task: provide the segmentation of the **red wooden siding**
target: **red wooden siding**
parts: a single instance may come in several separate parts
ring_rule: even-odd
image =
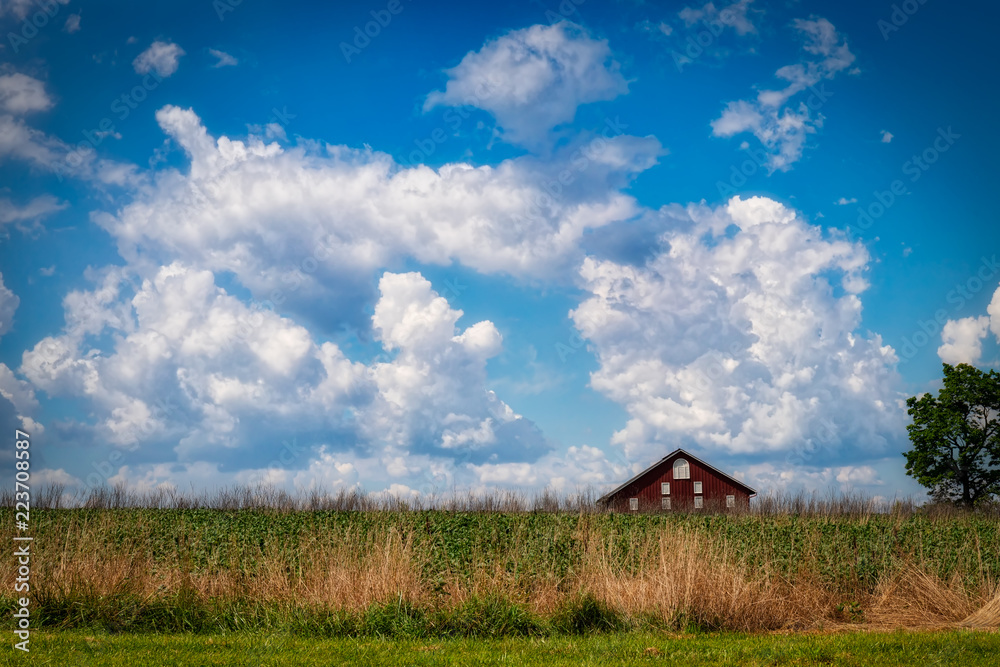
[[[701,495],[704,499],[704,509],[726,510],[726,495],[733,495],[735,499],[736,509],[748,507],[750,495],[745,489],[735,485],[723,475],[703,465],[682,453],[678,453],[661,462],[608,499],[608,509],[620,512],[630,512],[630,498],[639,498],[639,511],[660,511],[662,506],[661,482],[670,482],[672,510],[685,509],[689,510],[694,509],[694,482],[701,481],[703,486]],[[690,479],[673,480],[673,462],[679,458],[687,459],[690,469]]]

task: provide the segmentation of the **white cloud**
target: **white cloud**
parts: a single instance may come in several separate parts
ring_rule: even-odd
[[[447,71],[449,78],[444,91],[431,92],[424,106],[425,111],[439,105],[454,106],[471,105],[491,113],[496,119],[506,141],[535,147],[546,143],[553,128],[573,120],[578,106],[593,102],[610,100],[628,91],[627,83],[619,71],[619,64],[613,59],[606,40],[595,40],[579,25],[564,21],[550,26],[538,25],[514,31],[486,43],[479,51],[468,53],[457,66]]]
[[[711,123],[715,136],[727,137],[747,131],[759,131],[764,122],[764,118],[756,106],[749,102],[743,101],[729,102],[721,117]]]
[[[4,285],[2,273],[0,273],[0,336],[9,331],[12,325],[14,315],[19,305],[20,301],[19,297]]]
[[[890,143],[894,137],[894,135],[886,130],[881,130],[881,143]]]
[[[799,492],[820,494],[833,490],[845,493],[862,491],[871,493],[884,486],[885,482],[876,467],[870,465],[850,466],[801,467],[764,462],[743,467],[734,474],[737,478],[764,493],[795,493]]]
[[[537,431],[489,391],[484,389],[486,382],[486,361],[500,352],[502,339],[492,322],[482,321],[458,333],[455,324],[463,312],[451,309],[446,300],[433,291],[429,282],[417,273],[397,274],[386,273],[379,282],[380,297],[372,319],[377,337],[387,351],[396,353],[392,361],[373,364],[372,371],[380,395],[364,422],[375,438],[402,448],[419,446],[420,434],[433,434],[434,448],[472,452],[487,452],[504,457],[537,458],[546,448]]]
[[[1000,342],[1000,287],[998,287],[994,294],[990,303],[988,306],[987,311],[990,317],[990,326],[991,330],[996,337],[998,342]]]
[[[0,109],[10,113],[19,115],[35,111],[45,111],[53,107],[53,102],[46,92],[44,83],[37,79],[20,73],[0,75]]]
[[[863,247],[804,223],[795,212],[767,198],[735,199],[717,210],[699,206],[665,208],[663,250],[641,266],[586,259],[580,275],[591,296],[570,314],[577,327],[594,348],[600,365],[590,378],[594,388],[625,407],[631,419],[612,439],[632,461],[647,461],[670,447],[687,446],[721,455],[772,456],[778,452],[793,461],[834,459],[848,449],[863,457],[883,451],[899,434],[903,422],[896,389],[895,352],[877,337],[860,334],[861,304],[858,294],[868,286],[863,277],[869,258]],[[727,234],[734,224],[740,231]]]
[[[19,20],[24,18],[39,11],[51,15],[53,11],[51,8],[48,12],[43,11],[50,5],[39,5],[37,0],[0,0],[0,19],[8,14]],[[54,2],[63,5],[68,4],[70,0],[54,0]],[[58,11],[58,5],[52,4],[56,11]]]
[[[21,119],[9,114],[0,114],[0,159],[13,158],[27,163],[34,167],[65,176],[90,181],[94,184],[104,184],[138,186],[135,166],[100,158],[86,141],[76,147],[29,126]]]
[[[66,33],[72,34],[79,31],[81,28],[80,24],[81,22],[81,13],[73,14],[68,16],[63,29]]]
[[[268,310],[248,307],[217,286],[212,273],[172,263],[137,285],[130,269],[110,268],[92,278],[100,284],[94,290],[71,292],[64,301],[66,327],[61,335],[45,338],[25,354],[20,372],[48,395],[82,398],[97,418],[97,438],[122,448],[146,447],[149,456],[169,442],[174,450],[165,456],[182,462],[216,464],[238,451],[241,468],[261,467],[271,455],[268,444],[290,433],[334,433],[340,441],[329,443],[330,453],[361,447],[393,460],[415,455],[472,461],[534,460],[550,449],[534,425],[517,415],[486,387],[486,361],[500,351],[501,337],[488,320],[457,331],[455,324],[462,313],[451,309],[420,274],[385,274],[379,284],[381,294],[372,320],[387,353],[367,366],[348,360],[334,342],[317,343],[307,329]],[[101,338],[114,341],[97,350]],[[318,443],[303,443],[306,452]]]
[[[857,203],[858,199],[853,197],[849,199],[845,197],[841,197],[834,203],[837,205],[848,205],[852,204]]]
[[[70,474],[61,468],[58,469],[44,468],[32,470],[31,477],[32,481],[36,487],[40,488],[45,486],[60,485],[70,487],[81,485],[81,480]]]
[[[740,0],[720,9],[716,9],[714,3],[710,2],[697,9],[686,7],[680,11],[678,15],[685,23],[689,27],[697,23],[702,22],[712,25],[720,25],[731,27],[740,35],[745,35],[757,32],[756,28],[747,16],[748,10],[754,0]]]
[[[56,198],[50,195],[41,195],[31,200],[23,206],[19,206],[6,198],[0,198],[0,230],[5,224],[40,220],[45,217],[68,207],[68,202],[61,202]]]
[[[937,353],[942,362],[953,365],[964,363],[975,365],[979,362],[982,354],[982,341],[987,336],[990,326],[990,317],[982,316],[980,317],[968,317],[946,322],[941,333],[942,345],[938,348]]]
[[[21,428],[34,435],[42,433],[45,429],[29,416],[39,407],[31,384],[17,378],[12,370],[5,363],[0,363],[0,424],[5,428]],[[14,316],[20,302],[19,298],[8,288],[4,285],[2,273],[0,276],[0,338],[11,329]]]
[[[226,66],[234,66],[238,64],[238,59],[228,53],[215,49],[210,48],[208,52],[218,60],[213,66],[214,68],[218,68]]]
[[[812,115],[825,103],[828,93],[822,88],[822,81],[832,78],[851,64],[855,58],[832,24],[827,19],[820,18],[812,20],[797,19],[792,25],[806,40],[803,49],[814,57],[795,64],[779,68],[774,75],[788,82],[784,88],[776,90],[761,90],[754,101],[742,100],[728,103],[721,116],[711,123],[714,136],[727,137],[751,131],[769,152],[768,167],[772,171],[786,171],[801,158],[807,135],[815,133],[823,124],[823,114]],[[789,105],[791,98],[813,87],[820,85],[808,98],[797,105]]]
[[[652,165],[661,149],[657,141],[621,135],[603,143],[603,150],[571,152],[549,165],[527,158],[507,160],[493,167],[449,163],[436,170],[421,166],[401,169],[389,156],[374,151],[308,143],[287,149],[254,136],[241,140],[210,136],[192,111],[167,106],[156,114],[161,127],[189,154],[191,167],[183,173],[171,168],[154,173],[155,187],[141,189],[132,202],[113,215],[99,215],[96,220],[116,238],[121,255],[131,262],[155,260],[165,264],[176,259],[213,271],[232,271],[262,302],[278,290],[285,307],[315,315],[317,300],[329,304],[322,316],[335,327],[342,321],[356,321],[364,301],[371,296],[369,275],[410,255],[422,263],[441,264],[458,261],[481,272],[554,277],[571,275],[582,254],[579,244],[586,231],[637,215],[635,200],[617,191],[632,175]],[[574,182],[554,198],[545,187],[569,164]]]
[[[186,53],[177,44],[156,40],[149,47],[133,60],[133,67],[138,74],[146,74],[154,70],[159,77],[169,77],[178,69],[179,58]]]

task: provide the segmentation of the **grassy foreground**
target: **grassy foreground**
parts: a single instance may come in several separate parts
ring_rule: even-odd
[[[145,633],[196,632],[204,635],[250,631],[322,638],[393,637],[398,639],[540,637],[620,630],[645,631],[700,630],[745,632],[838,627],[1000,627],[1000,520],[982,515],[931,517],[911,513],[803,515],[662,514],[633,516],[577,512],[436,511],[95,508],[32,510],[31,600],[33,628]],[[18,561],[0,558],[0,603],[11,608]],[[0,509],[0,539],[11,544],[14,523],[11,509]]]
[[[580,637],[512,638],[493,640],[453,639],[430,641],[367,639],[311,639],[265,634],[196,635],[100,634],[72,631],[34,633],[30,661],[33,665],[220,665],[243,664],[266,665],[629,665],[743,666],[758,665],[840,665],[861,667],[891,665],[947,665],[951,667],[995,665],[1000,661],[1000,633],[977,631],[916,632],[773,635],[712,634],[706,635],[674,635],[631,633]],[[8,649],[0,652],[0,665],[23,664],[26,656]]]

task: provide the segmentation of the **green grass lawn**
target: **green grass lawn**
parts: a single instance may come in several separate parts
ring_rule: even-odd
[[[362,639],[313,639],[271,634],[187,635],[97,634],[77,631],[32,633],[30,656],[9,647],[1,652],[0,665],[125,665],[132,667],[151,665],[567,665],[643,665],[652,664],[693,666],[806,665],[871,665],[929,666],[1000,665],[1000,633],[967,631],[767,635],[714,634],[680,635],[628,633],[535,639],[520,638],[497,640],[455,639],[428,641]]]

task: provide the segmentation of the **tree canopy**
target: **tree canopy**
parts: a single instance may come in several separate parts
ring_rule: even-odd
[[[933,499],[971,506],[1000,493],[1000,375],[994,370],[984,372],[968,364],[951,365],[943,364],[944,373],[943,386],[937,396],[926,394],[909,398],[906,403],[913,422],[907,427],[913,448],[905,453],[907,474],[929,489]]]

